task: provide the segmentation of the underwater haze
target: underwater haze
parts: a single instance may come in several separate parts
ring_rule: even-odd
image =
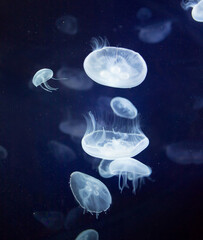
[[[202,0],[73,0],[1,0],[0,5],[0,190],[0,240],[18,239],[23,240],[159,240],[201,240],[203,235],[202,221],[203,211],[203,30]]]

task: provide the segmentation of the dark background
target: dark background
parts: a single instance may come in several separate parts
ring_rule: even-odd
[[[165,148],[168,144],[184,140],[201,141],[203,136],[203,109],[194,110],[193,106],[197,98],[203,96],[203,40],[203,23],[194,22],[189,11],[184,11],[180,6],[180,1],[142,0],[88,0],[84,1],[78,0],[21,0],[1,0],[0,7],[0,144],[8,150],[8,158],[0,162],[0,239],[6,240],[17,239],[75,239],[80,232],[88,228],[93,228],[98,231],[101,239],[129,240],[134,239],[186,239],[197,240],[202,238],[203,165],[178,165],[167,158]],[[118,178],[102,179],[89,162],[79,143],[72,141],[70,137],[60,132],[58,126],[68,111],[75,117],[82,118],[82,114],[94,108],[97,99],[102,96],[112,97],[117,96],[128,97],[140,111],[142,128],[150,140],[150,146],[139,155],[137,159],[152,167],[152,181],[148,181],[135,196],[126,188],[121,195],[117,186]],[[120,46],[137,51],[145,58],[148,68],[148,74],[145,81],[138,87],[126,90],[105,87],[94,83],[92,90],[84,91],[68,90],[55,81],[50,84],[60,88],[57,92],[49,93],[40,88],[30,88],[29,84],[35,72],[44,67],[52,68],[55,73],[63,65],[82,68],[83,60],[91,51],[90,43],[91,37],[107,37],[111,46]],[[76,226],[67,231],[63,229],[56,231],[48,230],[31,215],[36,211],[60,211],[66,214],[77,205],[69,187],[69,175],[76,170],[84,172],[98,178],[107,185],[112,195],[113,203],[107,214],[101,213],[98,219],[88,213],[84,215]],[[135,15],[140,7],[148,7],[152,12],[152,22],[167,20],[172,20],[172,31],[164,41],[156,44],[147,44],[139,40],[136,28],[141,24]],[[47,150],[47,143],[54,139],[71,146],[78,156],[76,160],[64,166],[59,164]],[[58,18],[68,14],[76,17],[78,21],[78,34],[71,36],[57,30],[55,23]]]

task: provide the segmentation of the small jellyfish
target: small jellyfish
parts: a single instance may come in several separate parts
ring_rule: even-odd
[[[169,159],[174,162],[183,165],[194,164],[196,165],[203,164],[203,142],[196,142],[187,140],[171,144],[166,147],[166,154]]]
[[[66,145],[54,140],[53,140],[48,143],[48,147],[55,158],[56,159],[61,162],[65,162],[64,163],[72,161],[76,158],[76,154],[75,153],[70,147],[66,146]]]
[[[77,236],[75,240],[99,240],[99,236],[98,232],[93,229],[88,229],[82,232]]]
[[[107,187],[99,180],[89,175],[79,172],[73,172],[70,177],[70,187],[73,194],[75,198],[81,207],[86,211],[92,213],[90,214],[96,213],[96,217],[100,213],[104,211],[104,212],[108,210],[112,202],[112,198],[110,193]]]
[[[57,18],[56,25],[57,29],[62,32],[66,34],[73,35],[75,35],[78,31],[78,25],[77,20],[74,16],[68,15],[64,16],[63,16],[58,19]]]
[[[72,119],[70,120],[64,121],[59,124],[59,127],[60,131],[73,137],[80,138],[84,135],[86,127],[85,125],[85,121],[84,121],[77,119]]]
[[[149,140],[144,134],[141,130],[138,122],[133,119],[126,119],[122,118],[116,119],[110,119],[110,116],[107,117],[107,123],[101,119],[96,122],[94,116],[90,111],[89,116],[91,118],[86,118],[87,124],[87,128],[86,132],[81,141],[82,147],[85,152],[91,156],[98,158],[109,160],[113,160],[117,158],[126,157],[131,157],[135,156],[145,149],[149,144]]]
[[[120,176],[119,177],[119,188],[121,191],[122,192],[125,186],[126,187],[128,188],[127,180],[128,180],[132,181],[133,191],[134,195],[136,193],[136,189],[137,189],[140,183],[141,185],[144,179],[144,177],[148,177],[150,176],[152,172],[151,168],[144,164],[139,161],[132,158],[120,158],[111,162],[109,166],[109,170],[111,174]],[[121,182],[121,176],[122,178],[122,185]]]
[[[98,167],[98,170],[101,177],[106,178],[110,178],[114,176],[114,175],[110,173],[109,168],[109,166],[112,161],[107,160],[103,159],[100,163]]]
[[[152,13],[150,9],[145,7],[143,7],[139,9],[136,15],[136,16],[140,21],[144,21],[150,19],[152,17]]]
[[[162,41],[170,34],[171,30],[172,22],[168,20],[169,21],[165,21],[149,25],[145,26],[146,27],[141,27],[138,35],[139,39],[144,42],[147,43],[153,44],[158,43]]]
[[[137,109],[135,107],[128,99],[120,97],[116,97],[112,99],[110,104],[112,109],[117,116],[125,118],[134,119],[137,115]]]
[[[186,1],[184,0],[181,3],[181,7],[182,5],[183,9],[187,9],[191,7],[192,9],[191,14],[193,19],[198,22],[203,22],[203,0],[190,0]]]
[[[40,86],[41,87],[45,90],[49,92],[51,92],[58,89],[59,88],[54,88],[50,86],[48,86],[50,85],[46,82],[51,79],[58,80],[58,79],[53,78],[53,71],[50,69],[45,68],[43,69],[42,69],[36,72],[32,80],[32,82],[36,87]]]
[[[144,60],[140,54],[129,49],[124,48],[112,47],[107,47],[104,42],[98,46],[99,42],[95,39],[95,47],[93,51],[85,58],[83,66],[86,73],[91,79],[100,84],[106,86],[118,88],[131,88],[136,86],[142,83],[146,77],[147,71],[147,66]]]
[[[58,70],[57,74],[57,78],[63,78],[61,79],[67,78],[67,80],[65,81],[61,81],[61,84],[70,89],[82,91],[90,90],[93,86],[93,82],[88,77],[81,69],[75,68],[62,67],[62,68]]]
[[[0,159],[6,159],[8,155],[8,153],[6,149],[2,146],[0,144]]]
[[[62,228],[64,223],[64,217],[63,213],[56,211],[44,211],[40,212],[34,212],[33,215],[37,221],[38,220],[41,223],[47,228],[53,230],[58,230]]]

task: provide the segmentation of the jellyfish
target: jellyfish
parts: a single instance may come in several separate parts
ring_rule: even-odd
[[[128,99],[120,97],[116,97],[112,99],[110,104],[112,109],[116,115],[117,115],[124,118],[134,119],[137,115],[137,109],[135,107]]]
[[[92,213],[90,214],[96,213],[96,217],[100,214],[98,213],[104,212],[108,210],[112,202],[112,198],[110,193],[107,187],[99,180],[89,175],[79,172],[73,172],[70,177],[70,187],[73,194],[75,198],[81,207],[86,211]]]
[[[144,42],[147,43],[153,44],[158,43],[162,41],[170,34],[171,30],[172,22],[168,20],[169,21],[165,21],[149,25],[145,26],[146,27],[141,27],[138,35],[139,39]]]
[[[96,121],[93,114],[90,111],[89,117],[86,118],[87,122],[87,128],[86,132],[81,141],[82,147],[85,152],[91,156],[98,158],[109,160],[113,160],[117,158],[126,157],[131,157],[135,156],[145,149],[149,144],[149,140],[144,134],[141,130],[138,121],[135,121],[134,119],[114,118],[115,114],[111,120],[111,116],[107,116],[108,122],[109,123],[105,123],[105,121],[101,120]]]
[[[199,141],[194,141],[187,140],[183,141],[174,143],[171,144],[166,147],[166,154],[169,159],[174,162],[181,165],[195,164],[196,165],[203,164],[203,142]]]
[[[8,153],[6,149],[2,146],[0,144],[0,159],[6,159],[8,155]]]
[[[106,178],[110,178],[114,176],[111,172],[110,174],[109,167],[109,166],[112,161],[107,160],[103,159],[102,160],[99,165],[98,168],[99,173],[101,177]]]
[[[62,228],[64,223],[64,217],[63,213],[56,211],[44,211],[40,212],[34,212],[33,215],[37,221],[38,220],[41,223],[47,228],[53,230],[58,230]]]
[[[66,34],[73,35],[75,35],[78,31],[78,25],[77,20],[74,16],[68,15],[64,16],[63,16],[57,19],[56,24],[57,29],[62,32]]]
[[[63,67],[57,71],[57,78],[62,78],[62,79],[66,78],[69,80],[60,82],[66,87],[70,89],[82,91],[90,90],[93,86],[93,82],[88,77],[82,70],[78,68],[73,68]]]
[[[142,83],[146,77],[147,71],[147,66],[144,60],[140,54],[129,49],[124,48],[112,47],[107,47],[105,42],[100,45],[96,39],[94,42],[95,47],[93,51],[85,58],[83,66],[86,73],[92,80],[102,85],[111,87],[120,88],[131,88],[136,86]]]
[[[181,3],[181,7],[182,5],[183,9],[187,9],[191,7],[192,9],[191,14],[193,19],[198,22],[203,22],[203,0],[192,0],[184,1],[184,0]]]
[[[152,17],[152,13],[150,9],[145,7],[143,7],[139,9],[136,15],[136,16],[140,21],[144,21],[150,19]]]
[[[82,232],[77,236],[75,240],[99,240],[99,236],[98,232],[93,229],[88,229]]]
[[[81,207],[77,206],[77,207],[71,209],[68,213],[65,219],[64,223],[64,227],[66,230],[73,229],[73,228],[78,226],[78,225],[81,220],[82,215],[83,217],[83,211]]]
[[[67,120],[60,123],[59,126],[60,131],[73,137],[80,138],[84,135],[86,127],[85,124],[85,122],[81,120],[77,119],[70,119],[72,120]]]
[[[128,180],[132,181],[133,191],[134,195],[136,193],[136,189],[137,189],[139,185],[141,185],[144,179],[142,178],[147,177],[149,177],[151,175],[152,171],[150,167],[146,165],[135,159],[131,158],[118,158],[111,162],[109,166],[109,172],[113,175],[118,175],[119,177],[119,188],[121,192],[123,191],[124,187],[129,187],[127,183]],[[121,177],[122,179],[122,185],[121,182]]]
[[[53,78],[53,71],[50,69],[45,68],[43,69],[42,69],[36,72],[32,80],[33,85],[36,87],[40,86],[41,87],[45,90],[49,92],[51,92],[56,90],[59,88],[54,88],[50,86],[48,86],[50,85],[46,82],[51,79],[56,80],[67,80],[65,79],[61,79]]]
[[[54,140],[53,140],[48,143],[48,147],[55,158],[56,159],[61,162],[68,162],[72,161],[76,158],[76,154],[75,153],[70,147],[66,146],[66,145]]]

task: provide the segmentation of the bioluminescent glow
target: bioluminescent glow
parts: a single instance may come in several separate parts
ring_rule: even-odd
[[[144,164],[139,161],[132,158],[118,158],[120,159],[116,159],[109,164],[109,172],[113,175],[118,175],[119,177],[119,188],[121,191],[122,192],[124,188],[125,187],[129,187],[127,183],[128,180],[132,181],[133,191],[133,193],[136,193],[136,190],[138,187],[142,182],[144,177],[148,177],[150,176],[152,172],[151,168]],[[121,182],[122,179],[122,184]]]
[[[103,159],[100,163],[98,167],[98,171],[101,177],[106,178],[110,178],[114,176],[114,175],[110,173],[109,168],[109,164],[110,166],[111,161]]]
[[[144,42],[152,44],[158,43],[162,41],[170,34],[171,30],[172,22],[168,20],[169,21],[164,21],[159,23],[147,25],[148,26],[141,27],[138,35],[139,39]]]
[[[124,48],[101,46],[97,46],[95,50],[92,52],[85,58],[83,66],[86,73],[91,79],[100,84],[111,87],[120,88],[131,88],[136,86],[142,83],[146,77],[147,71],[147,66],[144,60],[140,54],[129,49]]]
[[[78,27],[77,20],[74,16],[68,15],[64,16],[63,16],[58,19],[57,18],[56,25],[57,29],[62,32],[66,34],[73,35],[75,35],[78,31]]]
[[[88,229],[84,231],[79,234],[75,240],[99,240],[99,236],[98,232],[93,229]]]
[[[137,115],[137,109],[135,107],[128,99],[120,97],[116,97],[112,99],[110,104],[112,109],[117,116],[125,118],[134,119]]]
[[[107,187],[99,180],[89,175],[79,172],[73,172],[70,177],[70,187],[73,194],[75,198],[81,207],[85,210],[91,213],[91,214],[95,212],[97,217],[99,213],[104,212],[108,210],[112,202],[112,198],[110,193]]]
[[[198,22],[203,22],[203,0],[189,0],[187,1],[183,0],[181,3],[181,5],[183,8],[184,9],[192,8],[191,14],[193,19]]]
[[[149,140],[144,134],[141,130],[137,121],[133,120],[126,119],[118,118],[122,120],[115,120],[107,119],[108,123],[106,123],[102,118],[96,121],[91,111],[89,114],[89,118],[86,118],[87,122],[87,129],[85,135],[83,136],[81,144],[84,151],[91,156],[98,158],[109,160],[113,160],[117,158],[126,157],[131,157],[135,156],[145,149],[149,144]]]

